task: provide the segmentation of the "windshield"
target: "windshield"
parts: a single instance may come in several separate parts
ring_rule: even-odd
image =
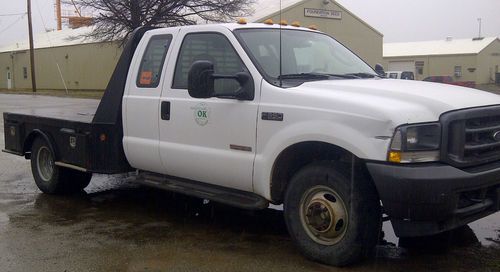
[[[238,38],[243,45],[262,74],[270,82],[276,85],[280,78],[283,80],[300,80],[304,81],[309,80],[334,79],[350,79],[376,76],[374,70],[358,57],[338,42],[325,34],[307,31],[295,30],[281,30],[282,63],[280,75],[280,60],[279,56],[280,46],[280,33],[279,29],[240,29],[235,32]]]

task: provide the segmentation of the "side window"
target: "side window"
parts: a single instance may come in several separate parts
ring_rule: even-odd
[[[229,41],[224,35],[215,33],[195,33],[186,35],[182,44],[176,64],[172,88],[179,89],[187,89],[187,82],[188,72],[193,62],[201,60],[207,60],[213,63],[215,74],[233,75],[239,72],[247,71],[245,67]],[[217,79],[214,87],[219,93],[226,94],[234,93],[239,88],[239,84],[235,80],[227,79]]]
[[[172,39],[172,35],[158,35],[151,38],[142,57],[140,66],[136,82],[137,87],[153,88],[158,87],[162,71],[163,64],[165,60],[166,54],[170,45]]]

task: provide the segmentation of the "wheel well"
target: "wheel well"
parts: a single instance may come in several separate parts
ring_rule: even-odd
[[[35,140],[35,139],[39,137],[43,139],[48,143],[49,147],[53,153],[54,154],[56,154],[54,148],[53,143],[49,137],[43,132],[39,130],[33,130],[26,138],[24,141],[23,147],[23,151],[22,151],[26,159],[30,159],[31,157],[31,152],[32,146]]]
[[[340,147],[324,142],[302,142],[288,147],[280,153],[274,164],[271,176],[271,198],[273,203],[280,204],[283,202],[284,193],[288,183],[295,173],[305,166],[313,162],[325,160],[336,161],[349,168],[355,163],[357,168],[359,167],[362,169],[356,169],[356,172],[361,171],[363,175],[370,177],[363,161],[348,151]]]

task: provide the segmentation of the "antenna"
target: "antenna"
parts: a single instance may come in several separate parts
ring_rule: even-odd
[[[280,2],[279,24],[279,65],[279,86],[282,87],[282,23],[281,25],[282,19],[282,0],[279,0]]]
[[[482,18],[479,18],[477,19],[479,23],[479,33],[478,38],[481,38],[481,30],[482,22]]]

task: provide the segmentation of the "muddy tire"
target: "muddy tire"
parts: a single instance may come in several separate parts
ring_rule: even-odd
[[[294,242],[302,253],[309,259],[330,265],[341,266],[352,264],[373,253],[378,240],[381,224],[381,209],[377,194],[373,184],[365,178],[355,178],[352,185],[347,171],[332,162],[321,161],[306,166],[294,175],[286,189],[284,207],[285,221],[289,232]]]
[[[49,194],[68,194],[80,192],[89,184],[92,174],[61,167],[55,165],[55,155],[47,142],[43,138],[39,137],[33,141],[31,156],[31,166],[33,177],[38,188],[43,192]]]

